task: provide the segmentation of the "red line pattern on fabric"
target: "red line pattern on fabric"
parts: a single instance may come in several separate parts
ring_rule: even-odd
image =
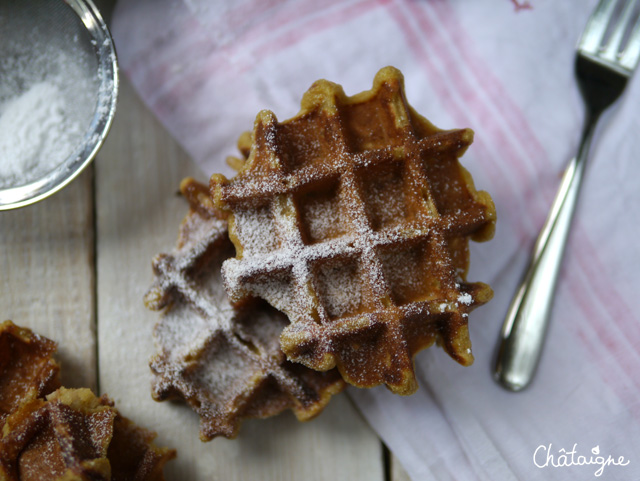
[[[443,99],[449,108],[449,112],[455,121],[461,126],[474,124],[466,111],[461,107],[458,99],[460,91],[465,91],[459,86],[465,81],[457,75],[443,77],[433,62],[432,56],[441,56],[443,52],[438,52],[438,48],[426,48],[441,42],[437,37],[431,38],[432,34],[437,34],[425,23],[423,32],[427,39],[421,39],[402,8],[401,1],[390,4],[388,10],[391,18],[398,23],[400,30],[404,33],[407,44],[416,59],[422,66],[430,80],[429,86],[434,89],[437,96]],[[484,139],[476,138],[473,145],[475,153],[486,163],[482,164],[488,171],[489,176],[502,179],[503,185],[509,192],[510,197],[517,198],[518,191],[513,183],[509,181],[504,165],[496,161]],[[508,217],[518,222],[514,227],[521,237],[527,237],[531,230],[526,228],[520,215],[520,210],[514,203],[508,203],[499,207],[509,211]],[[410,11],[412,17],[420,12]],[[458,73],[456,68],[453,73]],[[461,103],[465,105],[466,101]]]
[[[611,323],[607,326],[602,326],[603,318],[595,313],[595,301],[599,302],[605,312],[610,313],[610,321],[618,325],[619,335],[628,334],[637,342],[637,332],[640,328],[634,322],[633,314],[614,287],[610,279],[605,278],[595,251],[590,245],[582,227],[576,222],[573,234],[581,239],[571,243],[580,272],[561,273],[572,286],[577,282],[587,282],[587,286],[581,289],[570,286],[570,290],[589,325],[598,334],[627,379],[640,367],[638,360],[634,359],[625,339],[610,332]],[[408,43],[425,68],[433,83],[440,83],[439,88],[455,90],[445,93],[451,100],[455,100],[455,92],[461,93],[466,105],[473,114],[486,118],[487,110],[482,101],[469,87],[469,80],[464,77],[452,59],[461,58],[466,60],[479,57],[468,50],[469,40],[464,38],[464,33],[455,22],[455,12],[443,1],[438,0],[425,4],[410,3],[411,16],[420,24],[428,45],[437,46],[429,51],[440,58],[454,75],[447,77],[447,83],[442,81],[408,20],[403,15],[395,4],[392,15],[405,31]],[[520,155],[514,156],[518,163],[529,160],[540,172],[551,165],[548,155],[536,138],[525,117],[512,100],[507,95],[497,79],[477,61],[468,61],[469,66],[475,81],[495,104],[509,125],[514,125],[514,138],[520,143],[525,151],[531,152],[531,159],[526,159]],[[453,42],[455,50],[440,36],[435,26],[426,15],[423,8],[429,8],[435,11],[440,10],[438,14],[444,28],[452,31],[450,37],[457,40]],[[617,394],[629,404],[630,400],[626,394],[624,379],[609,370],[602,374],[609,383],[615,375],[615,386]],[[503,147],[508,144],[510,134],[501,131],[499,125],[490,132],[495,135],[494,141]],[[550,206],[545,202],[536,202],[534,207],[543,217]],[[487,164],[499,162],[493,156],[485,154],[484,149],[479,154]],[[463,121],[468,115],[456,107],[454,114],[457,121]],[[574,320],[571,324],[574,331],[584,329],[584,324]],[[526,181],[524,169],[513,171],[522,182]],[[496,166],[491,173],[501,175],[503,171]],[[509,183],[510,177],[502,174],[502,181]],[[610,304],[613,298],[616,305],[612,311]],[[590,297],[583,294],[589,291],[593,292]],[[591,354],[597,354],[591,345]],[[507,153],[514,154],[511,148]],[[522,233],[523,225],[518,231]]]
[[[448,1],[437,0],[428,4],[437,14],[445,29],[451,32],[452,43],[470,68],[478,85],[486,92],[493,103],[501,113],[508,124],[514,127],[510,134],[520,142],[525,152],[531,152],[529,162],[539,173],[551,167],[552,163],[546,151],[539,141],[522,111],[512,99],[506,94],[506,90],[495,76],[479,59],[480,57],[471,51],[472,40],[466,37],[464,31],[456,20],[456,14]],[[612,280],[603,275],[605,271],[597,251],[589,240],[584,229],[579,222],[575,222],[573,236],[581,240],[570,243],[577,255],[575,256],[583,275],[589,282],[594,294],[599,294],[598,299],[607,312],[611,312],[611,320],[619,325],[620,329],[633,338],[635,342],[640,344],[640,323],[624,321],[634,319],[633,312],[615,288]],[[549,205],[537,203],[536,208],[544,208],[539,213],[544,216],[548,211]]]

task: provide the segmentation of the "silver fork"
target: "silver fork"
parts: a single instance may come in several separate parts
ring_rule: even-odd
[[[538,364],[546,332],[558,274],[580,188],[591,143],[597,123],[602,113],[618,99],[636,68],[640,57],[640,20],[638,16],[638,0],[601,0],[589,20],[578,44],[575,65],[575,74],[586,108],[586,116],[577,156],[569,162],[549,214],[536,242],[526,274],[513,299],[504,322],[498,347],[494,374],[497,381],[509,390],[518,391],[530,384]]]

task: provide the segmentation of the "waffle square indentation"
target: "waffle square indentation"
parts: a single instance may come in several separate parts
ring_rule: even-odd
[[[335,154],[333,146],[336,144],[331,123],[318,112],[311,112],[299,118],[296,123],[282,124],[278,125],[278,138],[281,139],[280,152],[283,158],[287,171],[295,171],[311,165],[320,164],[327,158],[332,158]]]
[[[425,170],[426,178],[428,178],[430,191],[436,208],[441,216],[458,213],[468,209],[473,200],[468,188],[468,184],[463,177],[462,170],[457,161],[455,155],[425,155],[422,156],[423,167]]]
[[[281,244],[281,236],[275,219],[268,205],[255,208],[251,207],[238,212],[235,216],[235,233],[243,247],[244,254],[260,254],[270,252],[278,249]]]
[[[361,313],[366,309],[370,295],[366,286],[367,280],[357,258],[346,257],[348,258],[338,258],[318,265],[315,270],[315,277],[316,293],[330,320],[341,318],[351,317]]]
[[[302,226],[302,235],[305,243],[310,244],[321,242],[325,240],[339,237],[345,234],[348,228],[348,220],[339,195],[339,185],[337,181],[328,181],[313,186],[297,195],[296,203],[299,207]]]
[[[380,251],[380,259],[382,263],[384,275],[390,289],[393,300],[398,305],[403,305],[436,299],[440,297],[442,290],[441,280],[443,276],[443,265],[439,264],[438,256],[434,252],[435,243],[429,239],[423,239],[417,242],[400,246],[387,246]]]
[[[395,162],[387,162],[376,166],[362,174],[363,195],[371,228],[375,231],[400,224],[408,217],[407,200],[404,188],[405,184],[404,175],[405,169],[403,163]]]

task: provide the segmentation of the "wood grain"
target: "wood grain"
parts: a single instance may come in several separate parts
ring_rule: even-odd
[[[151,399],[148,360],[153,353],[151,334],[158,315],[143,308],[142,297],[152,281],[151,260],[155,254],[171,249],[175,242],[179,223],[187,209],[185,201],[176,194],[180,179],[188,175],[207,180],[141,103],[127,81],[123,81],[118,112],[111,132],[96,164],[98,336],[99,341],[100,389],[112,396],[123,413],[142,425],[158,431],[158,442],[178,449],[178,459],[168,467],[169,478],[185,480],[319,480],[382,481],[384,477],[381,443],[355,410],[345,395],[336,396],[319,418],[307,423],[298,423],[290,412],[271,419],[246,421],[237,440],[216,439],[204,444],[198,438],[198,417],[181,403],[156,403]]]
[[[391,455],[390,466],[390,481],[411,481],[410,477],[401,464],[396,456]]]
[[[29,328],[58,342],[58,358],[62,364],[62,381],[66,386],[96,388],[96,357],[94,303],[94,244],[92,184],[92,168],[90,167],[62,191],[36,204],[15,210],[0,212],[0,320],[9,319],[19,325]]]

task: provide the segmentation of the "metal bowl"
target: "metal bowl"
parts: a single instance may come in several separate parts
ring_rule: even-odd
[[[4,46],[14,35],[23,49],[30,32],[37,32],[46,39],[56,40],[63,49],[72,48],[70,55],[85,55],[90,61],[86,63],[87,77],[91,79],[91,91],[85,93],[91,101],[81,122],[82,131],[78,131],[78,141],[65,158],[48,172],[42,172],[36,177],[0,186],[0,211],[29,205],[50,196],[71,182],[92,161],[105,139],[114,117],[118,90],[118,73],[116,53],[112,39],[107,27],[99,12],[91,0],[33,0],[25,1],[0,0],[0,29]],[[47,48],[48,41],[40,42],[28,47],[35,49]],[[0,61],[3,55],[10,55],[4,47],[0,46]],[[71,89],[76,88],[73,77],[64,72],[69,78]]]

